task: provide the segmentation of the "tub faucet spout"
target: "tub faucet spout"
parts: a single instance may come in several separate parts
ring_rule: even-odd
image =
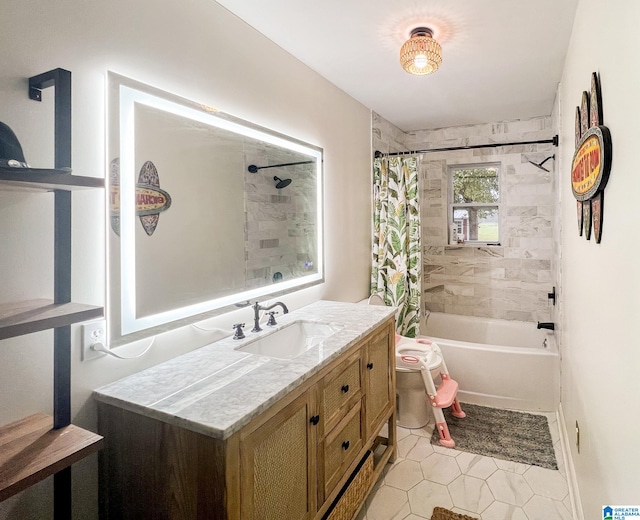
[[[553,322],[538,322],[537,325],[537,329],[543,329],[554,330],[555,326]]]

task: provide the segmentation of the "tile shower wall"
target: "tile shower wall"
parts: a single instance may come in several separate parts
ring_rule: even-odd
[[[372,111],[372,150],[385,153],[394,152],[407,151],[404,142],[406,138],[405,132],[383,118],[376,113]]]
[[[275,274],[280,272],[284,281],[315,271],[314,261],[317,256],[317,245],[315,239],[317,232],[315,213],[316,203],[316,178],[312,165],[298,165],[281,168],[273,168],[260,171],[256,174],[245,172],[245,240],[246,288],[262,287],[273,283]],[[300,157],[292,157],[287,154],[277,155],[272,149],[268,154],[263,150],[253,150],[246,153],[246,164],[266,165],[300,161]],[[292,179],[291,185],[277,190],[274,176],[284,179]]]
[[[423,252],[423,302],[425,310],[502,319],[532,321],[550,321],[550,309],[547,296],[554,284],[553,259],[555,252],[554,227],[555,199],[553,173],[543,171],[530,164],[529,160],[539,163],[554,152],[552,144],[536,144],[422,154],[420,162],[421,178],[421,213]],[[448,245],[448,167],[453,165],[497,162],[501,165],[500,246]],[[404,149],[429,149],[492,143],[550,139],[554,134],[549,117],[404,133]],[[379,135],[384,135],[379,115],[374,121],[374,142],[378,123]],[[554,172],[554,161],[548,161],[544,166]]]

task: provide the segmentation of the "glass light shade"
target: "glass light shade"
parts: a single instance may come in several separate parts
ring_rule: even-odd
[[[417,28],[412,31],[410,39],[405,42],[400,51],[400,62],[404,70],[410,74],[419,75],[429,74],[435,72],[439,67],[442,62],[442,50],[440,44],[432,38],[432,30],[425,28]]]

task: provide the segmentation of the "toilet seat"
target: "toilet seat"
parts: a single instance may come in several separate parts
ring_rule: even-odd
[[[396,371],[405,372],[426,370],[433,371],[439,369],[442,364],[443,358],[437,344],[425,339],[414,339],[396,335]]]
[[[396,345],[396,370],[403,372],[427,370],[432,371],[438,369],[442,363],[442,357],[441,353],[437,351],[430,346],[416,344],[408,345]]]

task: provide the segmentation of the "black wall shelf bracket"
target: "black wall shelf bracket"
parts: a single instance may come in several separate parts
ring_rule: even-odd
[[[29,99],[42,102],[42,89],[54,87],[54,167],[69,173],[72,165],[71,116],[71,71],[59,68],[29,78]],[[54,190],[54,304],[64,304],[71,302],[71,195],[70,191]],[[71,424],[71,358],[71,340],[70,325],[54,328],[53,375],[53,429],[61,429]],[[71,519],[71,468],[67,467],[54,475],[54,517],[56,519]]]
[[[51,87],[55,87],[55,106],[54,125],[55,144],[55,169],[71,169],[71,72],[62,68],[58,68],[29,78],[29,98],[36,101],[42,102],[42,90]]]

